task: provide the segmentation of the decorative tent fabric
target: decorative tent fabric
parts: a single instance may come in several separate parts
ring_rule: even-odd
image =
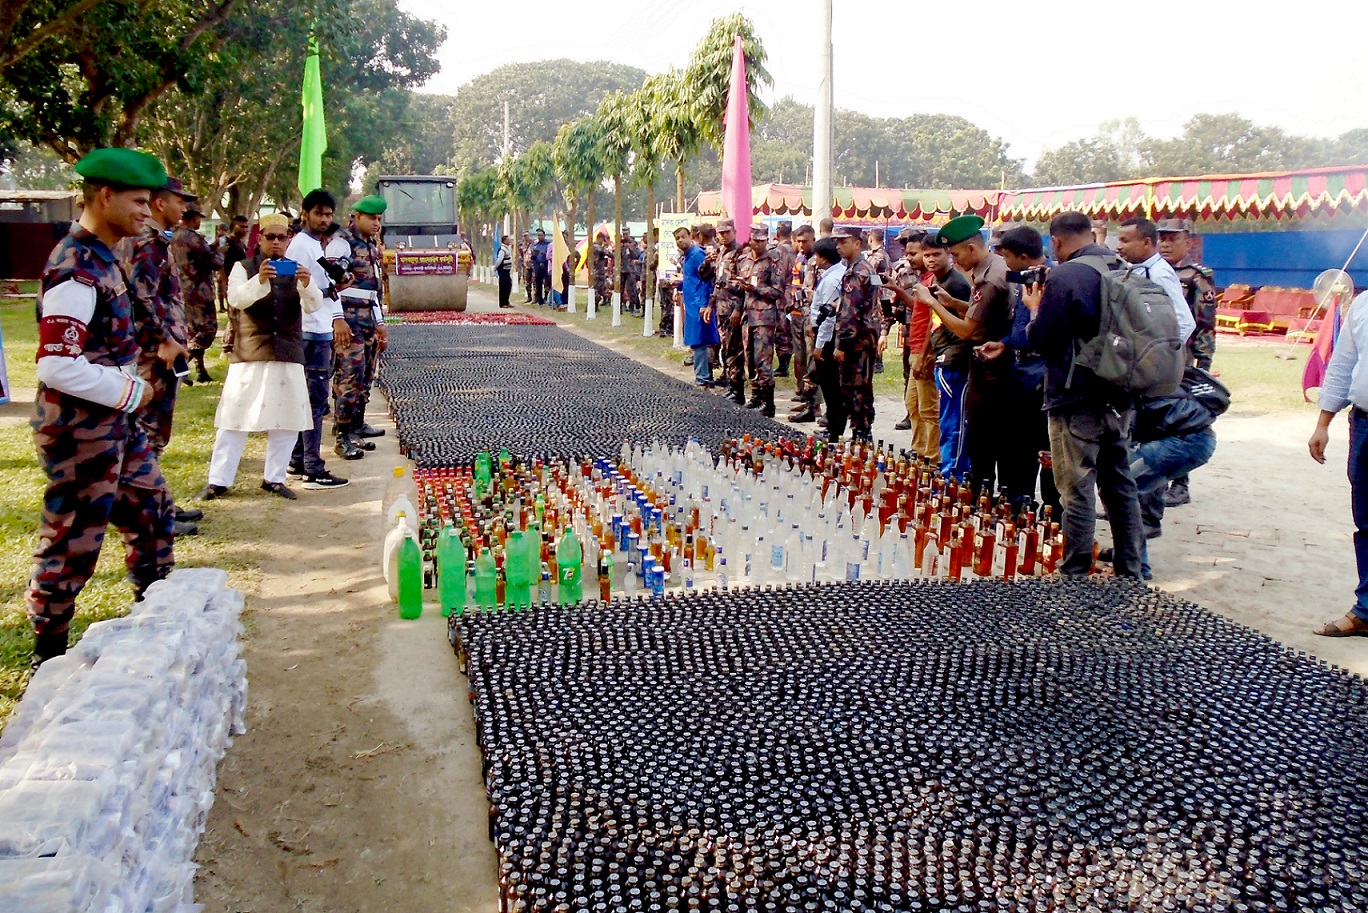
[[[1322,217],[1339,211],[1368,210],[1368,165],[1235,175],[1208,175],[1002,192],[997,214],[1000,221],[1044,221],[1068,209],[1095,216],[1124,217],[1141,214],[1154,218],[1183,217],[1201,220],[1248,218],[1299,219]]]
[[[1000,193],[995,190],[939,190],[851,187],[837,187],[834,192],[832,216],[838,219],[879,219],[918,222],[942,221],[954,215],[973,213],[991,219]],[[753,215],[794,215],[812,218],[812,187],[772,183],[755,186],[752,191]],[[720,193],[710,191],[700,194],[697,211],[702,215],[721,215]]]

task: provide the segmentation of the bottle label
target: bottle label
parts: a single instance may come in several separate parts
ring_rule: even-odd
[[[784,565],[784,547],[781,545],[776,545],[771,547],[771,566],[775,568],[782,568]]]
[[[859,562],[847,562],[846,567],[846,578],[847,582],[857,582],[860,578],[860,566]]]

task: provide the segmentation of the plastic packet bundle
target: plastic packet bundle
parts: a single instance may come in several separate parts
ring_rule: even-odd
[[[179,570],[154,586],[128,616],[94,624],[71,653],[41,666],[0,742],[0,911],[60,910],[75,913],[198,913],[193,901],[194,852],[214,798],[217,765],[235,733],[243,732],[247,670],[240,653],[242,595],[226,589],[226,573],[210,569]]]

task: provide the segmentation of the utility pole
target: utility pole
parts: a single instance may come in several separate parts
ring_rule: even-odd
[[[503,128],[503,142],[501,155],[503,163],[507,164],[510,152],[510,114],[509,103],[505,99],[503,106],[504,123]],[[511,213],[505,212],[502,234],[511,238],[513,230]],[[519,284],[521,273],[521,264],[514,262],[512,270],[513,279],[512,288],[516,290]]]
[[[820,220],[831,215],[831,204],[833,197],[832,177],[833,112],[832,65],[833,54],[832,41],[832,0],[820,0],[821,37],[818,90],[814,113],[813,174],[813,227],[820,230]]]

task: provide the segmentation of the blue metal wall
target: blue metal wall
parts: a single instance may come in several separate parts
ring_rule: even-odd
[[[1326,269],[1341,268],[1362,235],[1362,230],[1329,230],[1217,234],[1202,235],[1202,261],[1215,271],[1215,281],[1221,287],[1241,283],[1257,288],[1265,285],[1298,288],[1310,288],[1318,274]],[[1349,269],[1357,288],[1368,287],[1368,242],[1364,242]]]

